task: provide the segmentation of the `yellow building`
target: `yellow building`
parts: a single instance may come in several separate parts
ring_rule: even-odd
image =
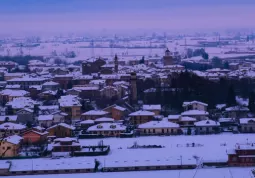
[[[62,111],[68,114],[68,117],[72,119],[70,120],[75,120],[80,119],[81,113],[81,105],[79,99],[80,101],[80,98],[76,96],[70,95],[66,95],[68,96],[60,96],[62,97],[58,100],[60,104],[60,107],[61,111]]]
[[[2,142],[1,141],[0,150],[0,156],[3,157],[15,157],[19,155],[20,147],[22,139],[23,138],[17,135],[12,135],[14,136],[11,136],[4,138]]]

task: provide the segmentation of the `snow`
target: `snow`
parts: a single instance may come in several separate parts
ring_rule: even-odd
[[[0,125],[0,129],[6,130],[4,129],[13,130],[21,130],[26,128],[26,126],[19,124],[9,122],[5,122],[7,123],[4,123]]]
[[[181,117],[180,121],[184,121],[182,122],[189,121],[196,121],[196,118],[195,118],[184,116],[185,117]]]
[[[24,90],[16,90],[6,89],[1,91],[0,90],[0,95],[6,95],[14,97],[22,97],[29,94],[30,93]]]
[[[149,121],[149,122],[142,124],[140,124],[138,128],[142,129],[147,128],[179,128],[179,124],[174,123],[166,121]]]
[[[11,122],[16,122],[17,120],[17,115],[6,115],[4,116],[0,116],[0,122],[4,122],[7,117],[9,118],[8,121]]]
[[[117,110],[121,111],[125,111],[127,109],[120,106],[115,106],[114,108]]]
[[[61,96],[61,97],[58,101],[61,107],[68,107],[77,106],[81,106],[79,99],[77,96],[69,95],[65,95],[67,96]]]
[[[223,123],[224,122],[235,122],[235,119],[233,118],[219,118],[218,121],[218,122],[222,123],[221,122]]]
[[[255,118],[240,118],[240,124],[249,124],[247,123],[251,122],[255,124]]]
[[[202,127],[205,126],[220,126],[220,123],[216,121],[210,120],[204,120],[196,122],[193,124],[196,126]]]
[[[232,106],[234,107],[229,107],[224,110],[228,111],[248,111],[250,110],[246,107],[240,106]]]
[[[82,114],[84,116],[88,115],[88,116],[92,115],[96,115],[96,116],[100,115],[104,115],[108,114],[108,112],[101,110],[92,110],[88,111]]]
[[[28,108],[34,108],[34,105],[39,103],[33,100],[29,97],[17,97],[19,98],[15,98],[11,101],[6,104],[7,105],[12,105],[12,108],[15,109],[19,109],[27,107]]]
[[[52,121],[53,119],[53,115],[39,115],[38,117],[38,121]]]
[[[195,110],[187,110],[189,111],[182,112],[181,115],[184,116],[190,116],[195,115],[193,116],[200,115],[208,115],[209,113],[205,111]]]
[[[149,111],[145,111],[142,110],[134,112],[130,114],[128,115],[130,116],[153,116],[156,114],[154,113]]]
[[[58,85],[60,84],[52,81],[48,81],[50,82],[46,82],[41,85],[48,86],[53,86]]]
[[[19,144],[20,142],[23,138],[17,135],[11,135],[13,136],[6,137],[4,140],[4,141],[14,144]]]
[[[115,120],[112,118],[103,117],[101,118],[95,119],[95,122],[112,122]]]
[[[83,120],[85,121],[81,121],[80,124],[94,124],[96,122],[93,120]]]
[[[54,128],[58,126],[60,126],[73,130],[76,128],[72,126],[65,123],[60,123],[58,124],[57,124],[48,128],[47,130]]]
[[[126,126],[120,125],[121,124],[106,123],[103,123],[99,124],[92,126],[87,129],[88,132],[95,131],[124,131],[126,130]]]
[[[143,110],[148,110],[146,111],[155,110],[161,110],[161,105],[143,105]]]
[[[208,104],[198,101],[192,101],[190,102],[183,102],[183,107],[194,104],[198,104],[206,106],[208,106]]]
[[[221,109],[227,106],[225,105],[227,104],[217,104],[216,107],[216,109]]]
[[[43,175],[36,175],[12,176],[8,176],[8,178],[63,178],[69,178],[70,176],[74,178],[82,178],[86,177],[93,178],[131,178],[129,177],[136,178],[142,178],[140,177],[153,178],[157,177],[164,178],[170,178],[168,177],[175,178],[253,178],[251,172],[251,170],[255,168],[253,167],[244,168],[208,168],[192,170],[180,170],[158,171],[143,171],[125,172],[103,173],[96,173],[74,174],[65,174]],[[86,162],[78,164],[80,168],[83,166],[86,168],[89,166]],[[93,168],[94,163],[90,165]]]
[[[177,120],[182,116],[180,115],[168,115],[168,119],[171,120]]]
[[[58,138],[53,141],[55,142],[68,142],[77,141],[77,139],[75,138],[66,137],[64,138]]]

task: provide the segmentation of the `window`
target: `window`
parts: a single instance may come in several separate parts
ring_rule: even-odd
[[[236,156],[235,158],[234,156],[232,159],[233,162],[236,162],[237,160]]]
[[[155,129],[153,129],[153,133],[155,133]]]
[[[54,170],[55,173],[58,173],[58,170]]]
[[[65,170],[65,172],[71,172],[69,170]]]
[[[80,170],[78,169],[76,170],[74,171],[76,172],[80,172]]]

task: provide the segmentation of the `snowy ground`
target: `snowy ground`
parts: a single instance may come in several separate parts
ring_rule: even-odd
[[[110,173],[102,173],[80,174],[72,174],[71,176],[74,178],[82,178],[86,177],[93,178],[131,178],[129,177],[136,178],[144,178],[142,177],[151,178],[159,177],[162,178],[253,178],[251,174],[251,170],[254,168],[210,168],[206,169],[190,170],[185,170],[179,171],[175,170],[171,171],[159,171],[137,172],[132,172]],[[70,174],[62,174],[57,175],[47,175],[17,176],[10,176],[7,178],[66,178],[70,177]]]

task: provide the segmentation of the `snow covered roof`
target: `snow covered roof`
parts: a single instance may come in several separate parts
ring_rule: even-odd
[[[103,117],[101,118],[95,119],[95,122],[112,122],[115,120],[113,118]]]
[[[217,104],[216,107],[216,109],[221,109],[227,106],[225,105],[227,104]]]
[[[79,99],[80,99],[79,97],[72,95],[68,95],[64,96],[61,96],[61,97],[58,101],[61,107],[68,107],[77,106],[81,106]]]
[[[17,120],[17,115],[6,115],[4,116],[0,116],[0,121],[3,122],[7,119],[5,118],[8,118],[8,122],[16,122]]]
[[[119,106],[116,105],[114,108],[120,111],[125,111],[126,109],[126,108]]]
[[[248,111],[250,110],[246,107],[240,106],[232,106],[234,107],[229,107],[224,110],[228,111]]]
[[[53,119],[53,115],[39,115],[38,117],[38,121],[52,121]]]
[[[185,116],[183,117],[182,118],[181,116],[180,121],[186,122],[184,121],[196,121],[196,118]]]
[[[199,104],[204,106],[208,106],[208,104],[198,101],[192,101],[190,102],[183,102],[183,107],[194,104]]]
[[[48,128],[47,130],[60,126],[73,130],[76,128],[72,126],[65,123],[60,123],[58,124],[57,124]]]
[[[218,122],[222,123],[220,122],[235,122],[235,119],[233,118],[219,118],[218,121]]]
[[[211,120],[207,119],[209,120],[205,120],[199,121],[194,123],[195,126],[201,126],[199,127],[204,126],[220,126],[219,122]]]
[[[9,89],[20,89],[21,85],[17,84],[13,85],[6,85],[6,87],[4,88]]]
[[[179,128],[179,124],[174,123],[167,121],[149,121],[149,122],[142,124],[141,124],[137,127],[141,129],[150,128]]]
[[[247,124],[251,123],[255,124],[255,118],[240,118],[240,124]]]
[[[58,110],[59,108],[59,106],[57,105],[51,105],[47,106],[39,106],[39,109],[42,110]]]
[[[195,110],[188,110],[186,111],[181,113],[182,116],[189,116],[204,115],[208,115],[209,113],[205,111]]]
[[[53,86],[58,85],[60,84],[52,81],[48,81],[50,82],[46,82],[41,85],[46,86]]]
[[[80,124],[94,124],[96,122],[93,120],[83,120],[85,121],[81,121]]]
[[[91,110],[89,111],[88,111],[82,114],[83,116],[90,115],[94,115],[96,116],[101,115],[105,115],[110,113],[102,110]]]
[[[16,90],[6,89],[1,91],[0,90],[0,95],[6,95],[14,97],[21,97],[25,96],[29,94],[30,93],[24,90]]]
[[[141,110],[134,112],[128,115],[131,116],[154,116],[155,114],[155,113],[148,111]]]
[[[14,144],[19,144],[20,142],[23,138],[17,135],[14,135],[4,138],[4,141]]]
[[[143,105],[143,110],[148,110],[146,111],[155,110],[161,110],[161,105]]]
[[[182,116],[180,115],[168,115],[168,119],[171,120],[176,120],[180,118]]]
[[[99,124],[89,127],[87,131],[116,131],[116,130],[120,131],[124,131],[126,130],[126,126],[118,124],[108,123],[103,123]]]
[[[58,138],[54,139],[54,142],[68,142],[77,141],[77,139],[75,138],[66,137],[64,138]]]
[[[34,108],[35,103],[36,104],[40,104],[38,102],[33,100],[29,97],[17,97],[19,98],[15,98],[11,101],[10,101],[5,105],[11,105],[13,109],[19,109],[27,107],[28,108]]]
[[[0,125],[0,129],[6,130],[4,129],[13,130],[22,130],[26,128],[26,126],[19,124],[9,122],[5,122],[7,123],[4,123]]]

